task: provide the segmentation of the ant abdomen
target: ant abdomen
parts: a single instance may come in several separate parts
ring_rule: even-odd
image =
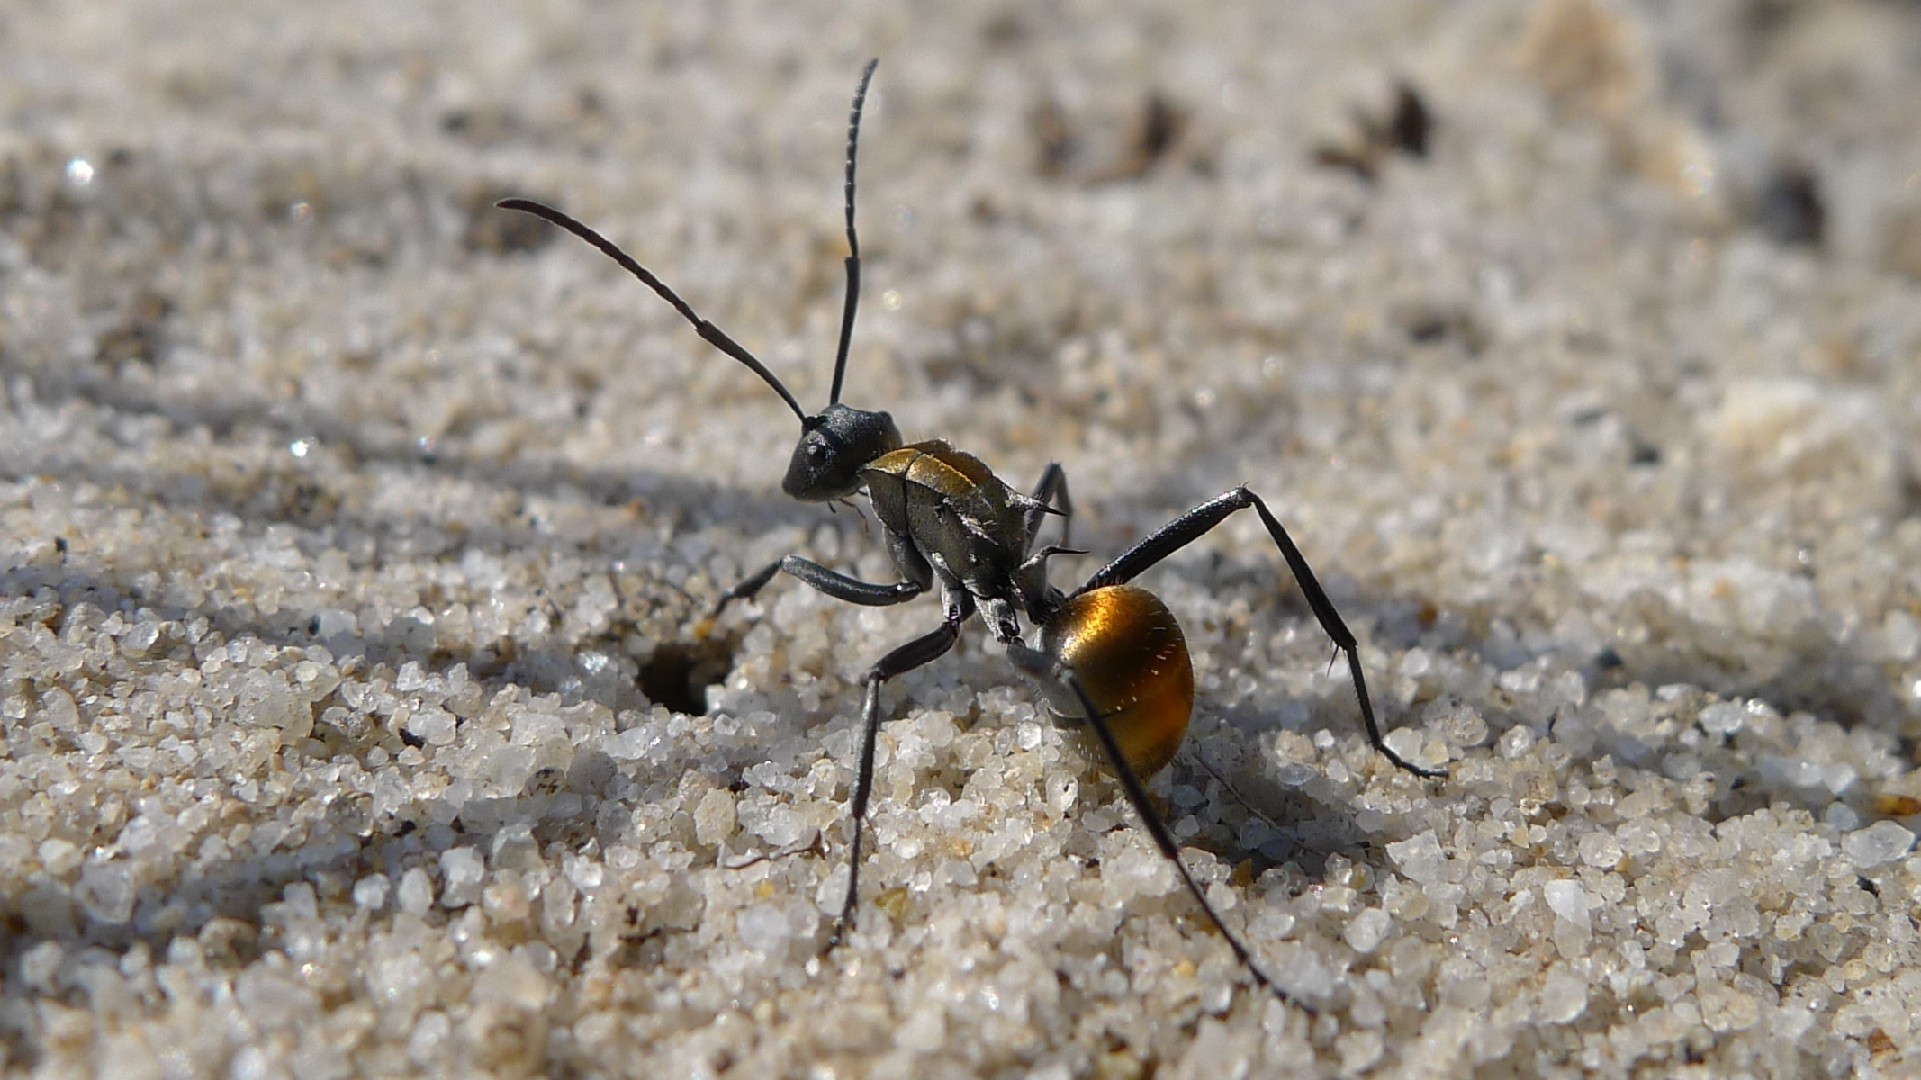
[[[1178,750],[1191,717],[1195,687],[1192,666],[1182,631],[1172,612],[1155,594],[1131,584],[1099,587],[1069,597],[1042,627],[1042,649],[1056,665],[1072,670],[1113,735],[1128,765],[1144,780],[1166,766]],[[1069,687],[1048,679],[1042,686],[1054,712],[1070,720],[1084,717],[1084,706]]]

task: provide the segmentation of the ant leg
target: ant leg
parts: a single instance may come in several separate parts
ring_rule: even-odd
[[[1024,559],[1017,572],[1018,590],[1030,620],[1038,624],[1046,622],[1049,606],[1058,600],[1060,593],[1048,583],[1046,561],[1051,555],[1087,553],[1070,545],[1073,509],[1069,495],[1065,470],[1057,463],[1050,463],[1044,470],[1030,497],[1023,524],[1025,538],[1022,553]],[[1062,519],[1061,542],[1036,550],[1044,517],[1053,513]]]
[[[1056,662],[1052,656],[1016,642],[1007,645],[1009,659],[1030,676],[1067,686],[1079,701],[1082,714],[1097,739],[1132,808],[1160,852],[1169,861],[1212,925],[1220,932],[1238,961],[1252,974],[1257,983],[1283,1002],[1292,1002],[1311,1014],[1315,1010],[1293,999],[1265,973],[1236,934],[1225,925],[1180,857],[1178,845],[1164,821],[1152,806],[1144,784],[1127,761],[1112,730],[1071,667]]]
[[[855,926],[865,818],[871,794],[878,733],[881,721],[880,694],[882,683],[933,661],[949,651],[958,638],[962,623],[974,612],[972,600],[965,592],[948,593],[945,617],[942,626],[889,652],[868,672],[862,722],[863,732],[855,785],[850,808],[853,821],[849,880],[843,907],[823,951],[834,949]]]
[[[1447,770],[1422,768],[1402,758],[1385,744],[1375,716],[1358,655],[1358,642],[1317,580],[1305,558],[1263,501],[1244,485],[1219,496],[1174,519],[1096,572],[1076,593],[1127,582],[1213,529],[1233,513],[1254,507],[1301,588],[1322,629],[1346,656],[1370,744],[1400,769],[1425,778],[1446,778]]]
[[[1044,471],[1031,496],[1036,506],[1028,511],[1025,523],[1028,549],[1031,551],[1045,514],[1052,512],[1062,517],[1063,524],[1060,548],[1066,550],[1071,549],[1071,523],[1073,510],[1064,469],[1057,463],[1050,463]],[[1058,494],[1058,509],[1053,508]]]
[[[717,618],[735,600],[751,598],[767,585],[777,573],[784,572],[832,598],[864,606],[889,606],[907,601],[926,591],[927,586],[912,582],[881,584],[866,582],[831,570],[797,555],[789,555],[758,570],[722,595],[714,608],[713,617]]]
[[[1222,786],[1222,790],[1229,794],[1249,813],[1253,815],[1279,835],[1287,835],[1290,831],[1252,803],[1249,798],[1239,791],[1228,778],[1212,764],[1208,762],[1202,754],[1196,750],[1187,756],[1213,777]],[[1182,747],[1184,751],[1190,748],[1190,744]]]

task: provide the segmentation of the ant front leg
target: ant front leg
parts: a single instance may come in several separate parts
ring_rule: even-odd
[[[962,589],[947,590],[945,616],[942,626],[889,652],[868,672],[862,722],[862,740],[850,809],[853,821],[848,885],[842,909],[823,952],[837,947],[855,927],[865,816],[871,795],[878,734],[881,721],[880,698],[882,683],[929,663],[948,652],[958,638],[961,626],[974,610],[972,598]]]
[[[889,606],[910,600],[926,591],[926,585],[910,581],[887,584],[870,583],[836,572],[798,555],[789,555],[758,570],[722,595],[714,608],[713,617],[718,618],[733,601],[751,598],[767,585],[777,573],[785,572],[829,597],[863,606]]]
[[[1423,778],[1446,778],[1446,769],[1428,769],[1409,762],[1386,745],[1375,716],[1358,655],[1358,642],[1316,578],[1306,559],[1264,502],[1244,485],[1219,496],[1174,519],[1095,573],[1076,593],[1084,593],[1106,586],[1125,583],[1210,531],[1235,512],[1254,507],[1301,588],[1322,629],[1346,657],[1370,744],[1398,768]]]

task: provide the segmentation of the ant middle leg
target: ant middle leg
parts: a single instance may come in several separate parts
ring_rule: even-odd
[[[862,724],[862,738],[850,810],[853,822],[848,885],[842,909],[823,951],[835,949],[855,927],[866,811],[871,797],[878,733],[881,721],[881,686],[893,678],[927,664],[948,652],[957,640],[963,623],[975,612],[971,596],[961,589],[946,592],[946,609],[942,626],[889,652],[867,672]]]
[[[1315,576],[1306,559],[1264,502],[1244,485],[1227,492],[1184,513],[1138,543],[1091,576],[1076,593],[1084,593],[1100,587],[1126,583],[1216,527],[1233,513],[1254,507],[1301,588],[1321,628],[1346,658],[1370,745],[1398,768],[1424,778],[1446,778],[1446,769],[1428,769],[1409,762],[1387,746],[1383,738],[1370,699],[1358,653],[1358,642]]]
[[[1064,469],[1057,463],[1050,463],[1043,472],[1029,499],[1030,505],[1025,514],[1023,560],[1018,569],[1019,591],[1030,619],[1038,625],[1046,621],[1051,607],[1059,599],[1059,591],[1049,586],[1046,565],[1048,558],[1061,554],[1086,554],[1071,546],[1071,526],[1073,510]],[[1050,514],[1060,517],[1062,523],[1060,543],[1037,547],[1045,517]]]
[[[1050,463],[1044,470],[1030,497],[1036,505],[1028,511],[1025,524],[1029,553],[1033,548],[1044,516],[1052,512],[1062,518],[1062,533],[1059,547],[1063,550],[1071,550],[1071,525],[1073,510],[1064,469],[1057,463]]]

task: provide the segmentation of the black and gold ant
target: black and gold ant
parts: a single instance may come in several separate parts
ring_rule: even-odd
[[[845,169],[846,290],[829,405],[810,417],[769,368],[613,243],[563,212],[527,199],[504,199],[497,206],[542,218],[593,245],[671,304],[707,342],[760,376],[800,420],[802,432],[781,485],[788,496],[826,503],[866,491],[901,580],[893,583],[864,582],[794,554],[767,565],[721,596],[715,614],[735,600],[750,598],[783,572],[835,599],[877,608],[906,602],[938,586],[945,612],[940,626],[884,655],[866,674],[860,749],[851,805],[853,825],[848,890],[827,947],[838,945],[855,925],[865,817],[872,787],[883,683],[945,655],[977,611],[1015,666],[1039,685],[1053,712],[1089,727],[1154,843],[1254,980],[1284,1000],[1288,999],[1214,910],[1180,858],[1175,839],[1150,802],[1143,782],[1171,761],[1183,738],[1193,706],[1194,677],[1182,630],[1163,601],[1131,581],[1242,509],[1255,509],[1326,633],[1345,656],[1371,745],[1397,767],[1421,777],[1444,777],[1446,771],[1419,767],[1393,752],[1382,739],[1360,666],[1357,643],[1293,541],[1257,494],[1239,486],[1173,519],[1067,593],[1048,584],[1045,563],[1054,555],[1085,553],[1061,544],[1035,548],[1045,515],[1072,516],[1061,466],[1049,464],[1030,496],[1013,490],[977,458],[937,439],[907,444],[888,412],[858,410],[841,402],[843,379],[859,297],[860,255],[855,226],[856,151],[863,107],[877,60],[864,67],[851,109]],[[1038,631],[1038,648],[1024,640],[1022,618]]]

